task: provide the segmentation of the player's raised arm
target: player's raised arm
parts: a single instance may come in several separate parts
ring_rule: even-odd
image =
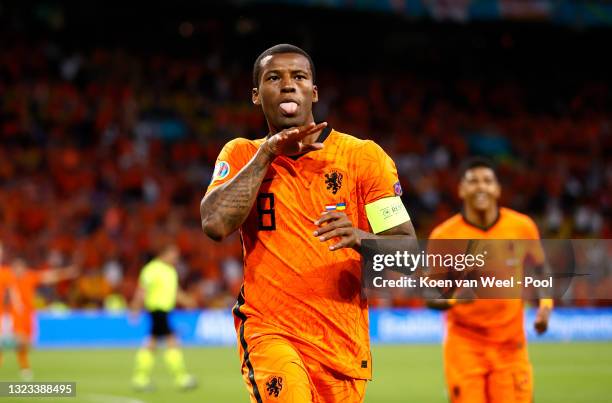
[[[44,284],[52,284],[66,280],[73,279],[79,276],[79,272],[78,268],[74,264],[66,267],[60,268],[56,268],[50,269],[41,273],[40,282]]]
[[[208,193],[202,200],[200,205],[201,223],[203,231],[212,239],[220,241],[238,229],[247,217],[254,203],[258,190],[271,163],[279,155],[293,156],[320,149],[324,146],[319,143],[306,143],[304,139],[323,129],[328,124],[324,122],[318,124],[312,123],[295,128],[286,129],[268,138],[261,146],[253,157],[232,179]]]

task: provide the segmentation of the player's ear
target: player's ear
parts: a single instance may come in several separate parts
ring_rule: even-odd
[[[497,200],[500,198],[501,194],[501,187],[499,183],[499,182],[496,181],[495,184],[493,195],[496,200]]]
[[[464,200],[465,196],[465,192],[463,184],[463,180],[460,180],[460,181],[458,185],[458,195],[461,200]]]
[[[252,103],[255,105],[261,105],[261,102],[259,98],[259,93],[258,88],[253,88],[252,91]]]
[[[318,89],[316,85],[313,85],[313,95],[312,102],[314,103],[318,102]]]

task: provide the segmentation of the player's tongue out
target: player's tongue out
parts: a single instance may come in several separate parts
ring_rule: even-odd
[[[297,111],[297,107],[298,107],[297,103],[290,101],[292,102],[284,102],[279,105],[282,112],[286,115],[292,115],[296,113]]]

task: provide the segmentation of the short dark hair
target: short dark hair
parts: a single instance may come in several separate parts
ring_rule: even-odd
[[[498,177],[497,168],[494,162],[490,159],[485,157],[479,156],[475,156],[467,159],[461,164],[460,169],[460,180],[463,180],[467,171],[476,168],[488,168],[492,170],[497,178]]]
[[[269,48],[260,54],[255,61],[253,68],[253,84],[255,88],[258,88],[260,78],[261,74],[261,60],[266,57],[272,55],[279,54],[294,53],[302,55],[308,60],[310,67],[312,78],[313,84],[315,81],[315,69],[314,64],[310,56],[307,52],[300,48],[296,46],[289,44],[279,44]]]

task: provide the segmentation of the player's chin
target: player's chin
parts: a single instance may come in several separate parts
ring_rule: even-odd
[[[492,201],[487,199],[485,200],[473,200],[472,205],[473,203],[473,207],[477,210],[484,211],[489,209],[492,205]]]
[[[288,129],[288,128],[301,126],[306,124],[306,120],[301,117],[297,115],[291,116],[286,116],[281,115],[277,119],[276,125],[275,126],[280,128],[281,129]]]

